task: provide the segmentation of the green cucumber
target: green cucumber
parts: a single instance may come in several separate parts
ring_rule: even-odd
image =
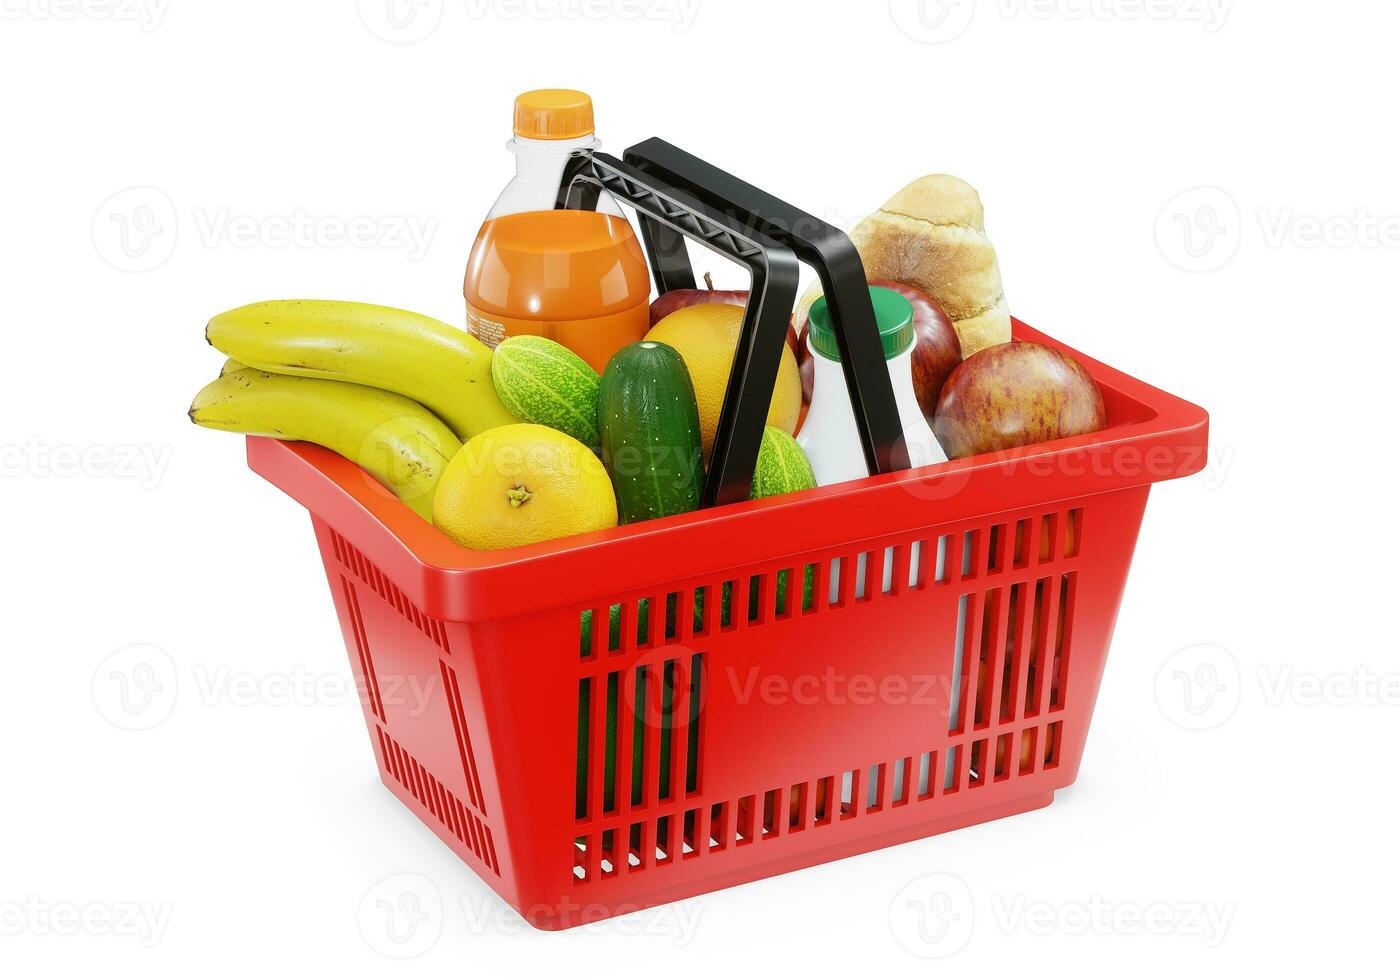
[[[543,425],[563,432],[592,449],[598,446],[597,412],[599,376],[584,360],[566,347],[544,337],[532,335],[520,335],[507,338],[498,345],[491,359],[491,376],[502,405],[521,421]]]
[[[609,362],[602,377],[598,399],[598,419],[603,461],[612,477],[618,505],[619,522],[625,524],[692,511],[699,507],[703,469],[699,417],[693,386],[684,363],[676,349],[657,342],[643,341],[621,348]]]

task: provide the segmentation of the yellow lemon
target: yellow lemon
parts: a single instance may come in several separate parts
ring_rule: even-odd
[[[745,308],[729,304],[709,303],[685,307],[665,317],[652,328],[644,339],[668,344],[679,352],[689,372],[696,396],[701,428],[702,447],[708,459],[739,338]],[[766,422],[790,435],[795,432],[802,403],[801,381],[796,360],[790,347],[785,342],[776,383]]]
[[[507,548],[613,527],[617,524],[616,502],[610,478],[599,459],[583,444],[563,433],[541,425],[520,423],[493,428],[470,439],[449,462],[439,482],[433,506],[433,523],[457,544],[479,551]]]

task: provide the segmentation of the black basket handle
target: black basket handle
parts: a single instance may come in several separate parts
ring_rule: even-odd
[[[684,241],[687,237],[749,268],[752,279],[750,296],[717,428],[701,501],[702,508],[747,499],[796,294],[799,257],[816,268],[827,297],[868,471],[873,475],[908,468],[908,458],[860,258],[849,238],[837,229],[655,138],[627,150],[628,164],[602,152],[580,151],[571,156],[562,178],[556,207],[592,210],[602,189],[637,210],[657,290],[695,287]]]

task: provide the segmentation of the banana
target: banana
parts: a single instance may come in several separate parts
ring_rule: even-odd
[[[250,304],[215,316],[206,327],[206,337],[213,346],[240,363],[277,374],[345,381],[397,393],[422,404],[448,424],[462,441],[489,429],[517,421],[500,402],[490,375],[491,350],[465,331],[423,315],[382,306],[343,301],[283,300]]]
[[[356,462],[430,523],[434,495],[440,476],[462,444],[446,425],[420,405],[400,395],[346,382],[278,375],[250,368],[223,375],[198,392],[188,412],[192,421],[204,427],[316,443]]]
[[[229,357],[225,362],[220,371],[220,377],[246,368],[246,366]]]

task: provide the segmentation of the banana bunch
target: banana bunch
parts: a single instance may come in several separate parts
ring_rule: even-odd
[[[467,333],[426,316],[382,306],[339,301],[271,301],[244,306],[213,317],[206,329],[207,341],[228,356],[219,377],[198,393],[188,413],[192,421],[204,427],[316,443],[358,463],[427,521],[431,522],[433,498],[440,476],[463,442],[480,432],[516,421],[499,401],[490,372],[492,351]]]
[[[376,305],[341,301],[285,300],[250,304],[215,316],[205,328],[208,342],[239,364],[278,374],[350,382],[400,394],[423,405],[450,426],[462,442],[488,429],[517,421],[500,403],[490,373],[492,351],[465,331],[420,314]]]
[[[431,522],[433,498],[441,475],[461,444],[454,433],[423,406],[400,395],[346,382],[278,375],[248,367],[221,375],[197,394],[188,413],[192,421],[204,427],[318,444],[358,463],[424,519]]]

